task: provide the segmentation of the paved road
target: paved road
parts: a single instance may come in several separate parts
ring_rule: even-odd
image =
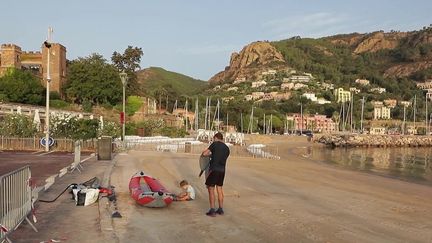
[[[203,215],[208,208],[206,189],[203,185],[203,181],[197,177],[198,171],[197,157],[181,154],[133,151],[126,155],[120,156],[111,178],[119,196],[119,207],[124,218],[114,220],[114,229],[121,242],[432,242],[432,188],[383,177],[339,169],[326,165],[312,162],[301,156],[301,151],[296,152],[296,148],[305,145],[300,141],[281,143],[280,150],[285,152],[282,160],[246,159],[229,159],[225,190],[226,196],[225,210],[227,215],[211,218]],[[166,187],[174,192],[180,191],[176,183],[183,179],[188,179],[197,190],[197,200],[189,202],[174,202],[170,207],[162,209],[151,209],[138,206],[130,199],[127,187],[130,176],[141,169],[160,179]]]

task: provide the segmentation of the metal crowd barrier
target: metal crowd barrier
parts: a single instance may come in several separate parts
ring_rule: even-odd
[[[0,241],[1,243],[5,241],[10,242],[8,235],[14,231],[25,219],[37,233],[37,230],[27,216],[32,212],[32,192],[30,180],[31,180],[31,173],[29,165],[21,168],[1,176],[0,177]]]

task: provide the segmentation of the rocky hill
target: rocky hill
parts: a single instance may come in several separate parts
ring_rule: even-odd
[[[357,33],[338,35],[316,39],[294,37],[290,39],[272,42],[254,42],[243,48],[240,53],[235,53],[231,55],[230,65],[209,80],[211,84],[222,83],[231,83],[238,78],[243,78],[256,80],[261,72],[270,68],[277,70],[291,68],[301,71],[312,73],[320,79],[325,80],[351,82],[353,78],[367,78],[379,84],[384,83],[386,79],[395,79],[406,78],[421,81],[432,77],[432,26],[418,31],[404,32],[392,31],[388,33],[381,31],[363,34]]]
[[[242,49],[240,53],[232,53],[230,61],[230,65],[225,68],[225,70],[217,74],[208,81],[213,84],[228,82],[232,81],[238,78],[252,79],[256,79],[262,71],[270,67],[277,69],[286,66],[286,63],[282,54],[272,45],[268,42],[255,42],[248,45]]]

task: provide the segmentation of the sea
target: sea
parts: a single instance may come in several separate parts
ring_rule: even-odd
[[[347,169],[365,172],[407,181],[424,184],[432,186],[432,148],[426,148],[422,147],[416,148],[411,147],[397,148],[331,148],[320,146],[307,147],[304,155],[315,161],[329,164]]]

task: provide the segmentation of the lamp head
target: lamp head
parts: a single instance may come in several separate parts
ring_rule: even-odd
[[[124,85],[126,85],[128,77],[127,76],[127,72],[126,74],[123,70],[119,75],[122,83]]]

